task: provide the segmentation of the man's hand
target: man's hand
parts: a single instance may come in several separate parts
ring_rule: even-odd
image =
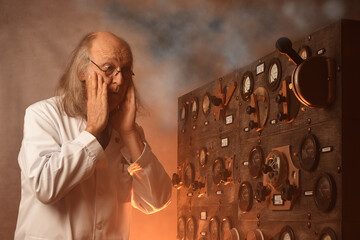
[[[136,116],[136,107],[135,88],[132,82],[130,82],[126,94],[125,98],[119,106],[119,110],[114,110],[111,114],[110,120],[113,127],[121,136],[125,144],[129,149],[132,160],[133,161],[139,158],[144,148],[144,145],[140,136],[139,132],[137,131],[135,122]]]
[[[108,98],[107,85],[102,76],[94,72],[90,78],[86,80],[87,96],[87,125],[85,130],[87,131],[96,137],[104,130],[107,124],[109,116]]]
[[[125,98],[120,104],[118,108],[114,110],[111,114],[110,120],[113,127],[123,138],[127,135],[134,133],[136,130],[135,124],[136,112],[136,107],[135,88],[132,82],[132,80],[129,84],[125,97]]]

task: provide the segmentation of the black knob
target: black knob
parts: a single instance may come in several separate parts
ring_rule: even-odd
[[[246,111],[247,114],[251,114],[255,112],[256,110],[256,109],[250,106],[247,106]]]
[[[252,120],[249,122],[249,125],[250,129],[253,129],[258,127],[258,123],[257,123]]]
[[[264,187],[262,182],[258,182],[260,183],[257,183],[257,185],[254,197],[257,202],[265,201],[266,197],[267,196],[271,193],[271,189],[265,186]]]
[[[205,185],[205,184],[201,182],[197,181],[195,181],[192,183],[192,187],[193,191],[197,191],[195,190],[200,189],[206,186]]]
[[[287,201],[291,201],[294,194],[296,193],[297,189],[295,185],[291,185],[288,179],[287,179],[283,185],[282,188],[281,193],[281,197],[284,201],[289,200]]]
[[[265,175],[266,174],[270,172],[273,172],[273,168],[268,165],[262,165],[262,171]]]
[[[220,106],[222,103],[222,99],[218,98],[214,96],[211,96],[210,99],[211,99],[211,103],[216,106]]]
[[[175,172],[172,176],[172,184],[174,187],[178,187],[180,183],[180,178],[178,174],[176,173]]]
[[[279,104],[283,102],[286,102],[286,97],[283,96],[279,94],[277,96],[276,94],[275,101],[275,102]]]
[[[277,117],[279,121],[283,121],[283,120],[287,119],[287,115],[281,112],[280,111],[277,115]]]
[[[285,37],[282,37],[276,41],[276,47],[279,52],[285,54],[297,65],[301,64],[304,61],[292,47],[292,43],[291,40]]]

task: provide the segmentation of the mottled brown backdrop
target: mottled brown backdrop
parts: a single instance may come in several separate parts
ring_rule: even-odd
[[[83,35],[92,31],[107,30],[112,31],[130,42],[135,58],[135,84],[149,113],[138,120],[144,127],[147,138],[169,175],[176,171],[177,143],[177,97],[207,82],[214,80],[232,69],[245,65],[274,50],[274,43],[278,37],[287,36],[295,40],[325,25],[343,18],[360,19],[360,6],[358,0],[302,0],[252,1],[248,0],[228,1],[202,0],[196,1],[132,0],[96,1],[76,0],[70,1],[0,0],[0,171],[0,239],[12,239],[15,228],[20,194],[20,170],[17,163],[17,157],[22,137],[24,111],[27,106],[37,101],[53,96],[54,88],[59,77],[68,62],[70,53]],[[130,236],[132,240],[147,239],[161,240],[176,239],[176,191],[173,191],[172,204],[162,212],[147,216],[134,209]]]

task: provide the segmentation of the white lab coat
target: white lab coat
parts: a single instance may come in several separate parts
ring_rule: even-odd
[[[18,159],[21,170],[21,199],[15,235],[15,239],[57,239],[61,240],[80,239],[129,239],[129,225],[132,206],[146,213],[153,213],[163,208],[169,204],[171,193],[171,182],[163,167],[151,151],[144,138],[143,131],[139,127],[145,146],[142,154],[133,164],[129,153],[117,133],[114,130],[109,144],[105,151],[93,135],[85,131],[86,121],[80,118],[69,117],[60,110],[55,97],[41,101],[30,106],[26,111],[24,123],[24,135]]]

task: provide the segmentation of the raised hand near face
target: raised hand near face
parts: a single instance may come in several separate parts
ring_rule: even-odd
[[[108,94],[107,84],[104,80],[103,77],[95,72],[93,72],[91,76],[86,80],[87,98],[87,125],[85,130],[87,131],[96,137],[104,130],[107,124],[109,117]]]
[[[136,114],[136,106],[135,89],[134,85],[132,81],[130,81],[129,84],[128,88],[123,100],[118,107],[118,108],[111,112],[110,116],[110,120],[113,128],[124,138],[126,136],[135,132],[136,130],[135,124]]]
[[[135,161],[141,154],[144,148],[144,144],[143,143],[139,133],[136,128],[135,120],[136,118],[136,107],[135,88],[132,81],[129,84],[124,100],[120,103],[119,108],[111,112],[110,117],[110,121],[112,126],[121,136],[125,144],[128,148],[130,152],[133,161]]]

